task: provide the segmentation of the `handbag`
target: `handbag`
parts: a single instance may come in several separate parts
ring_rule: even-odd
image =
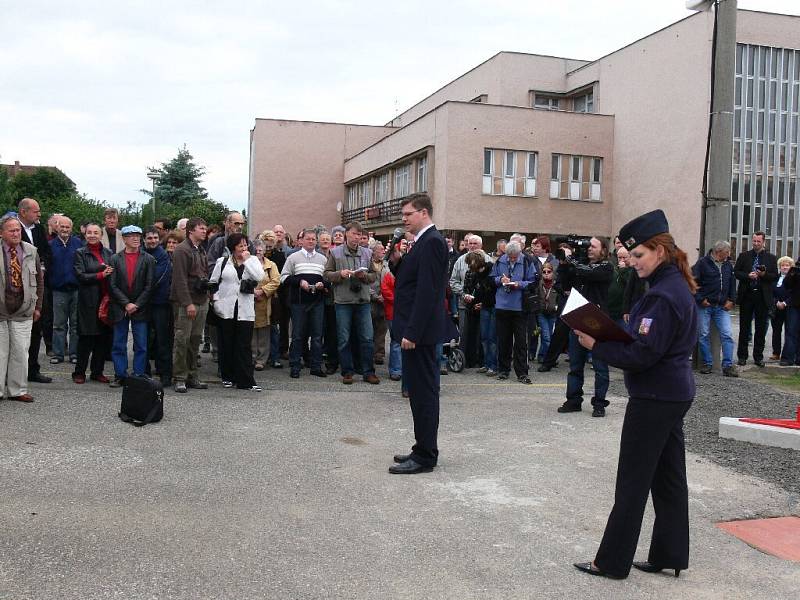
[[[108,294],[102,297],[100,304],[98,308],[98,319],[104,324],[108,326],[114,325],[109,316],[110,302],[110,298]]]

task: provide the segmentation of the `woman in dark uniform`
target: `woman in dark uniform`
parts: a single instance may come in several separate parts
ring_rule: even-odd
[[[646,572],[659,572],[664,569],[673,569],[676,576],[688,566],[689,540],[688,507],[683,419],[694,397],[696,387],[689,359],[697,339],[697,314],[693,294],[696,287],[685,253],[676,246],[663,211],[657,210],[636,218],[621,229],[619,237],[630,253],[631,263],[639,277],[648,281],[650,288],[631,311],[627,330],[634,338],[633,343],[599,342],[583,332],[577,332],[580,344],[609,364],[623,369],[629,397],[623,424],[614,503],[603,538],[594,561],[574,564],[579,570],[595,575],[619,579],[627,577],[632,566]],[[648,494],[652,493],[655,519],[647,562],[633,562]]]

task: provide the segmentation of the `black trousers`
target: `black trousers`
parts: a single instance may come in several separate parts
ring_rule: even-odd
[[[528,376],[528,355],[527,351],[528,331],[528,317],[526,312],[496,309],[497,344],[498,360],[498,369],[500,373],[510,373],[512,358],[512,352],[514,370],[517,377]]]
[[[481,356],[482,352],[480,336],[480,312],[472,309],[468,304],[466,309],[459,309],[460,348],[465,355],[465,368],[472,368],[481,365],[483,361]]]
[[[415,443],[412,449],[412,458],[420,464],[431,467],[436,466],[438,459],[439,394],[440,374],[439,361],[433,345],[418,345],[412,350],[402,350],[403,380],[407,383],[414,426]]]
[[[325,362],[326,367],[330,369],[337,369],[339,365],[338,343],[335,304],[325,304],[324,309],[324,326],[323,326]]]
[[[683,419],[692,402],[669,402],[630,398],[626,410],[622,431],[614,503],[595,561],[598,568],[613,575],[623,577],[628,575],[634,558],[648,496],[652,492],[655,517],[648,559],[650,563],[664,568],[683,569],[688,568],[689,546],[688,491],[686,476]]]
[[[96,377],[103,374],[105,360],[111,346],[112,340],[112,329],[101,324],[100,328],[101,332],[99,335],[79,335],[78,341],[77,360],[73,375],[78,375],[85,376],[91,354],[90,376]]]
[[[218,332],[219,353],[218,355],[222,380],[232,381],[238,389],[249,389],[256,384],[253,375],[253,364],[251,348],[251,343],[254,321],[241,321],[237,319],[235,314],[233,319],[219,319]]]
[[[748,344],[751,332],[751,324],[755,317],[755,331],[753,335],[753,348],[752,355],[754,360],[759,361],[763,360],[763,354],[768,321],[769,317],[767,306],[760,290],[746,291],[740,305],[740,327],[737,351],[738,358],[745,361],[748,357]]]
[[[771,318],[772,334],[772,353],[780,357],[782,348],[782,331],[784,327],[785,319],[788,308],[781,310],[776,309],[774,314]]]
[[[43,332],[45,318],[49,310],[50,320],[50,338],[52,341],[52,293],[46,287],[43,299],[40,319],[32,323],[31,338],[28,360],[28,378],[40,374],[40,365],[38,360]],[[49,291],[50,300],[48,300],[48,293]],[[52,346],[51,342],[48,346]],[[110,343],[109,345],[109,353],[110,351]]]
[[[172,381],[172,360],[174,331],[173,310],[171,304],[150,305],[151,314],[148,337],[148,359],[145,372],[149,377],[151,373],[150,360],[154,360],[156,370],[163,384],[170,385]]]
[[[547,366],[551,368],[555,366],[559,356],[565,349],[568,345],[570,329],[559,317],[556,322],[548,351],[543,360],[543,366]]]

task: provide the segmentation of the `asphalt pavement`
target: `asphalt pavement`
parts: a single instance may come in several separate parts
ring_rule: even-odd
[[[571,563],[592,559],[612,505],[619,435],[626,400],[613,395],[605,419],[592,418],[589,411],[564,415],[555,413],[565,391],[566,364],[547,374],[532,372],[533,385],[491,380],[473,370],[443,377],[439,467],[429,475],[397,476],[387,473],[393,453],[409,451],[413,436],[410,412],[397,383],[342,385],[338,377],[289,379],[288,369],[257,372],[264,393],[224,389],[218,384],[182,395],[167,391],[164,421],[139,429],[117,419],[121,391],[93,382],[80,386],[71,383],[68,364],[43,369],[56,378],[52,385],[32,384],[33,404],[0,401],[0,528],[0,597],[12,599],[103,598],[361,598],[422,599],[597,598],[786,599],[799,597],[800,565],[762,554],[714,526],[718,521],[800,513],[796,496],[782,487],[697,454],[687,454],[692,542],[691,567],[678,578],[633,572],[626,581],[611,581],[578,573]],[[653,511],[648,507],[637,557],[646,558]],[[210,355],[203,355],[203,376],[214,380]]]

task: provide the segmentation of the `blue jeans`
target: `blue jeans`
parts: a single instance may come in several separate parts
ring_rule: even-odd
[[[402,356],[400,343],[390,339],[390,348],[388,364],[388,370],[390,375],[398,376],[402,375]],[[391,333],[391,328],[392,322],[387,320],[387,328]]]
[[[273,363],[280,360],[280,325],[276,323],[269,326],[270,330],[269,334],[270,338],[269,363]]]
[[[78,313],[78,290],[70,291],[53,290],[53,351],[55,357],[63,359],[67,351],[67,329],[69,329],[68,350],[71,357],[77,357],[78,335],[77,325]]]
[[[300,304],[291,304],[292,336],[290,351],[290,369],[299,371],[302,366],[302,359],[306,340],[310,337],[311,341],[310,352],[311,370],[316,371],[321,370],[322,360],[323,305],[320,301],[310,305]],[[278,344],[273,347],[277,348]]]
[[[342,376],[352,375],[355,370],[350,346],[352,333],[358,342],[360,357],[360,366],[364,376],[375,374],[374,363],[374,344],[370,303],[362,304],[335,304],[337,331],[337,337],[339,356]]]
[[[543,361],[548,351],[555,324],[558,317],[556,314],[550,315],[545,315],[541,313],[537,313],[537,320],[540,330],[540,336],[541,342],[539,348],[537,357]]]
[[[800,310],[791,306],[787,306],[784,310],[785,311],[784,332],[784,343],[781,355],[781,362],[787,361],[795,365],[797,357],[798,327],[800,323]]]
[[[144,375],[147,364],[147,351],[148,321],[131,319],[126,317],[114,324],[113,332],[112,359],[116,378],[126,378],[128,369],[128,361],[127,344],[129,327],[133,334],[133,348],[134,352],[133,369],[133,374],[139,376]]]
[[[568,405],[580,406],[583,400],[584,367],[590,352],[579,343],[576,335],[570,331],[568,349],[570,370],[568,375],[566,396]],[[591,404],[596,407],[606,407],[610,403],[605,399],[609,384],[609,376],[608,365],[595,357],[592,361],[595,376],[594,395],[591,400]]]
[[[726,368],[732,365],[735,348],[735,344],[732,334],[731,320],[729,311],[725,311],[719,306],[712,306],[708,307],[699,307],[699,348],[703,363],[709,365],[713,363],[713,358],[711,352],[710,326],[712,319],[719,331],[723,354],[722,367]]]
[[[481,343],[483,348],[484,368],[497,372],[498,367],[497,356],[497,335],[495,309],[494,307],[488,308],[485,307],[480,310],[480,325]]]

